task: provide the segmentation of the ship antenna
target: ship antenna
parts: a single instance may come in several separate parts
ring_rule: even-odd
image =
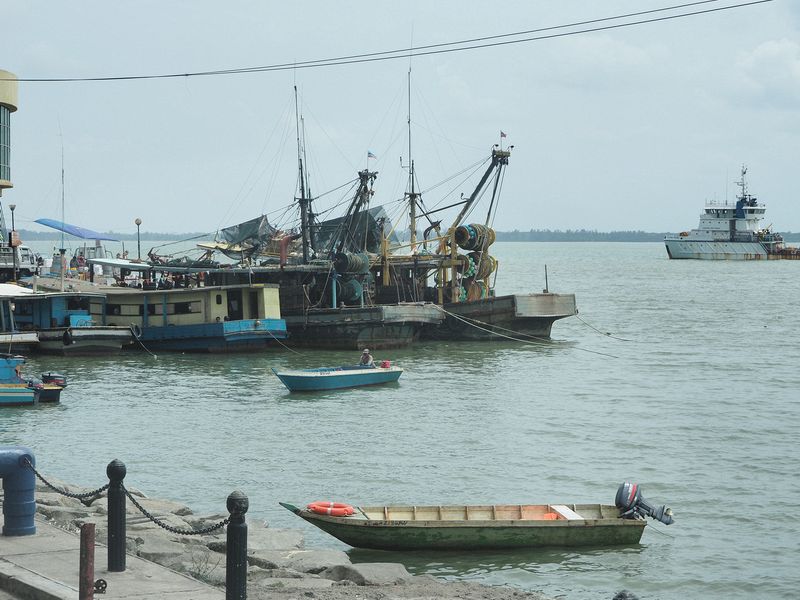
[[[61,209],[62,225],[60,239],[59,257],[60,263],[60,291],[65,291],[65,280],[64,282],[66,264],[65,255],[66,251],[64,239],[64,232],[63,227],[65,216],[65,179],[64,156],[64,152],[63,133],[61,129],[60,119],[59,122],[59,132],[61,144]]]

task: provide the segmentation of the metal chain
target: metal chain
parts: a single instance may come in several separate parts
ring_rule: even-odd
[[[49,488],[58,493],[67,497],[80,500],[86,499],[98,496],[103,492],[108,489],[110,484],[107,484],[93,491],[81,494],[73,493],[58,488],[46,480],[35,468],[31,462],[27,457],[23,457],[22,460],[25,466],[26,466],[32,470],[37,478]]]
[[[213,532],[223,527],[229,523],[230,517],[226,518],[220,522],[200,530],[188,529],[181,529],[173,527],[165,523],[147,511],[123,485],[122,487],[123,491],[137,509],[147,518],[160,527],[172,533],[180,535],[201,535]]]

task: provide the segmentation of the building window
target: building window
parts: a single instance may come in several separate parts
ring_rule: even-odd
[[[10,181],[11,178],[10,173],[10,112],[7,107],[0,105],[0,180]]]

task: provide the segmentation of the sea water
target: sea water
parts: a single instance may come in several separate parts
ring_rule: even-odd
[[[556,549],[484,553],[390,553],[349,550],[353,561],[397,561],[416,573],[510,585],[572,599],[608,599],[625,588],[644,598],[797,598],[800,483],[798,464],[800,364],[800,263],[793,261],[755,262],[669,261],[661,243],[496,243],[491,250],[501,263],[496,282],[497,294],[539,292],[547,285],[552,292],[576,293],[580,315],[554,323],[551,342],[506,340],[494,343],[423,342],[401,350],[374,352],[376,360],[387,359],[407,369],[397,385],[311,394],[289,394],[270,368],[300,368],[356,362],[359,352],[273,350],[259,354],[221,356],[131,353],[107,358],[33,357],[26,366],[27,372],[59,371],[70,379],[59,405],[0,410],[0,444],[24,444],[34,449],[41,472],[91,488],[104,484],[106,464],[117,457],[127,465],[126,484],[152,496],[180,500],[202,513],[224,513],[227,494],[239,488],[250,497],[250,525],[302,529],[309,547],[349,548],[279,507],[278,500],[302,504],[321,499],[363,504],[610,503],[623,480],[638,482],[650,503],[672,506],[676,522],[668,527],[656,522],[646,529],[640,545],[614,548]]]

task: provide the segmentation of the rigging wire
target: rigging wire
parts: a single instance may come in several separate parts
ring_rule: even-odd
[[[412,56],[425,56],[471,50],[559,38],[660,22],[762,4],[774,0],[755,0],[729,5],[608,25],[604,25],[571,31],[516,39],[503,39],[601,23],[712,3],[721,0],[703,0],[695,2],[559,25],[450,42],[446,42],[396,50],[374,52],[291,63],[278,63],[270,65],[180,73],[145,75],[79,77],[16,78],[18,82],[46,83],[124,81],[230,75],[280,71],[294,69],[324,67],[392,60]]]

